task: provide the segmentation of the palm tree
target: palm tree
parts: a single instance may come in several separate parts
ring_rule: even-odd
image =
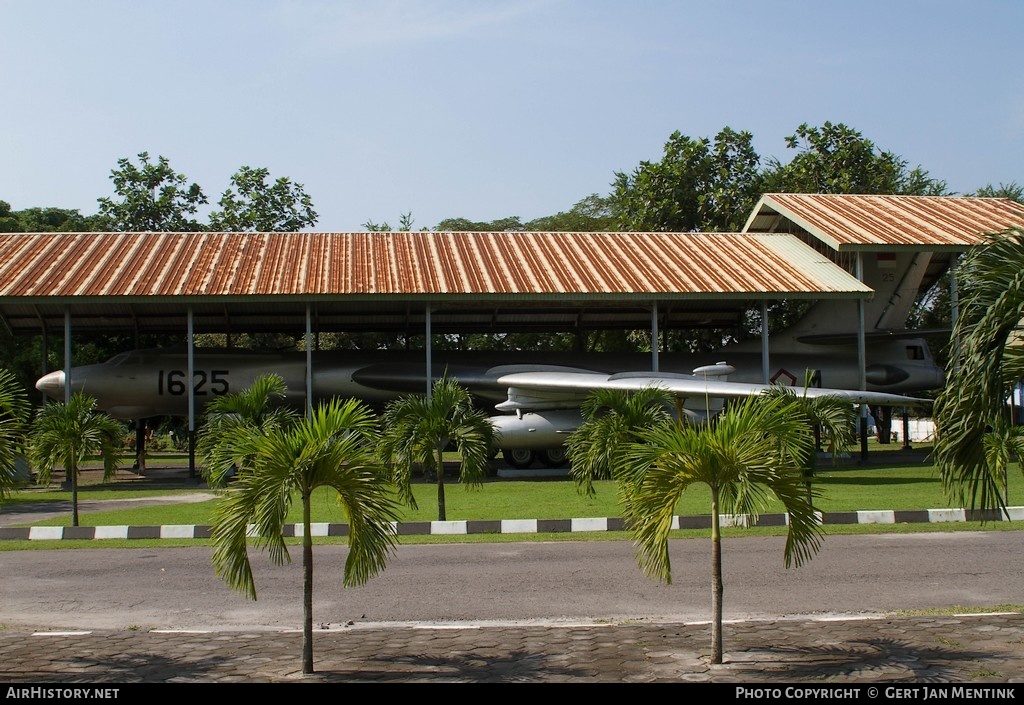
[[[567,455],[571,464],[570,473],[579,492],[587,497],[595,495],[594,479],[624,480],[623,453],[628,442],[637,440],[639,431],[668,420],[670,416],[668,409],[673,401],[673,395],[662,388],[652,386],[631,392],[624,392],[617,390],[599,389],[590,394],[581,406],[583,422],[566,440]],[[619,494],[622,500],[628,500],[629,491],[622,487]]]
[[[250,536],[254,546],[268,550],[271,560],[278,565],[291,561],[282,531],[295,496],[302,504],[303,627],[302,672],[308,674],[314,673],[312,635],[313,558],[311,530],[311,497],[315,489],[325,487],[334,489],[347,517],[349,528],[349,550],[344,569],[344,586],[360,585],[383,569],[396,540],[397,506],[389,491],[386,475],[375,461],[376,419],[369,409],[355,400],[335,400],[322,404],[307,418],[274,428],[240,425],[230,441],[235,457],[247,458],[246,471],[239,474],[234,487],[216,504],[211,532],[214,548],[213,562],[217,574],[231,586],[256,600],[256,590],[247,550]]]
[[[87,458],[99,455],[103,464],[103,482],[112,479],[119,466],[123,451],[124,425],[98,409],[96,399],[81,392],[75,392],[66,403],[47,403],[37,412],[29,438],[29,461],[36,468],[40,481],[48,483],[55,464],[63,467],[72,492],[72,526],[79,526],[78,497],[78,478],[82,464]]]
[[[25,423],[29,415],[29,406],[27,396],[14,374],[7,370],[0,370],[0,499],[6,498],[19,484],[20,480],[17,469],[17,463],[24,450]]]
[[[964,255],[957,270],[957,277],[962,294],[960,313],[953,330],[954,352],[952,368],[934,406],[936,429],[934,456],[948,497],[955,502],[984,509],[1005,508],[1001,468],[986,457],[986,436],[1003,424],[1007,413],[1006,401],[1014,384],[1024,378],[1024,349],[1019,338],[1012,336],[1024,317],[1024,229],[1014,228],[988,237]]]
[[[1024,470],[1024,426],[1014,426],[1011,421],[1004,416],[994,418],[991,430],[983,437],[983,448],[987,467],[992,474],[1001,479],[1001,484],[1004,504],[1008,504],[1008,468],[1014,457]]]
[[[384,433],[379,445],[382,459],[393,469],[393,478],[401,500],[415,509],[417,505],[411,489],[411,478],[414,465],[436,474],[439,521],[446,521],[443,451],[451,445],[460,456],[459,481],[468,488],[479,488],[486,474],[495,446],[495,433],[486,413],[474,407],[469,393],[455,380],[445,376],[435,381],[430,396],[408,395],[389,403],[384,412]]]
[[[799,460],[804,475],[808,502],[812,501],[811,483],[817,469],[817,451],[822,443],[828,450],[834,463],[838,452],[853,442],[857,413],[855,407],[848,401],[833,395],[807,396],[811,374],[808,372],[803,393],[799,395],[791,386],[775,385],[765,393],[769,395],[783,397],[791,402],[791,408],[803,416],[805,420],[814,431],[814,443]]]
[[[635,480],[625,519],[636,543],[639,565],[646,574],[671,583],[668,540],[675,508],[683,492],[693,484],[704,483],[711,489],[712,595],[712,663],[722,663],[722,600],[723,596],[720,513],[742,514],[754,521],[772,495],[782,501],[789,515],[788,532],[784,556],[786,566],[799,566],[819,549],[822,534],[816,512],[804,493],[799,463],[814,443],[805,421],[792,411],[790,398],[760,395],[729,406],[711,420],[694,425],[664,422],[640,431],[640,441],[630,444],[626,454],[627,462],[634,467]]]
[[[282,377],[276,373],[258,376],[251,386],[237,392],[216,397],[206,407],[204,426],[197,441],[197,452],[203,460],[203,473],[210,487],[221,487],[236,472],[244,472],[250,463],[251,458],[237,455],[239,447],[235,441],[240,429],[256,428],[267,432],[273,429],[284,428],[296,422],[296,413],[279,403],[285,399],[287,390]]]

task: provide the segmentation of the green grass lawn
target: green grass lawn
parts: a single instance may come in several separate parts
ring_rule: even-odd
[[[444,485],[448,520],[555,519],[622,516],[615,485],[609,481],[597,481],[595,497],[579,495],[572,480],[561,478],[518,480],[490,478],[478,489],[459,484],[455,478],[447,478]],[[821,512],[868,510],[913,510],[955,507],[945,498],[937,470],[928,463],[887,464],[885,452],[875,452],[872,461],[862,466],[848,460],[840,466],[823,461],[818,468],[814,483],[821,496],[814,502]],[[137,507],[114,511],[80,513],[81,525],[126,525],[211,524],[216,499],[201,502]],[[79,493],[80,501],[201,492],[218,493],[199,483],[122,482],[104,484],[84,481]],[[437,483],[421,481],[412,485],[419,508],[401,507],[400,521],[429,521],[437,519]],[[71,493],[54,484],[46,488],[35,488],[17,492],[7,500],[10,504],[68,501]],[[675,513],[681,515],[709,514],[710,496],[706,486],[696,484],[682,496]],[[313,522],[345,522],[344,512],[327,489],[314,494]],[[1009,506],[1024,506],[1024,480],[1015,465],[1009,476]],[[70,511],[66,516],[32,523],[38,525],[69,526],[71,521]],[[296,500],[288,521],[301,522],[301,508]],[[765,507],[765,513],[783,512],[780,502]],[[158,467],[151,458],[148,467]],[[182,462],[179,457],[167,462]]]

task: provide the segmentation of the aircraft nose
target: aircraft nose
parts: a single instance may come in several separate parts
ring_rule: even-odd
[[[56,399],[60,399],[63,394],[65,379],[64,371],[56,371],[47,374],[39,379],[36,384],[36,389],[50,397]]]

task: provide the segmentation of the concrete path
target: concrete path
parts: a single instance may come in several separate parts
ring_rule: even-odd
[[[999,615],[809,620],[768,620],[725,624],[723,665],[709,664],[710,628],[706,623],[672,624],[491,625],[452,627],[357,627],[315,631],[313,650],[315,674],[301,674],[301,633],[294,631],[210,632],[103,631],[88,632],[0,633],[0,681],[5,684],[264,683],[308,682],[443,683],[696,683],[801,684],[820,689],[857,683],[858,699],[891,698],[892,684],[919,683],[953,698],[952,684],[969,687],[974,695],[992,702],[995,688],[1013,697],[1024,679],[1024,614]]]

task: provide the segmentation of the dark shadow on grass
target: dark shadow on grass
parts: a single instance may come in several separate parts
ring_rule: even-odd
[[[830,477],[826,478],[816,478],[815,484],[822,487],[826,487],[829,485],[839,485],[862,486],[866,488],[899,485],[905,485],[924,484],[933,485],[940,481],[938,477],[930,479],[926,478],[909,479],[907,478],[872,478],[868,479],[861,477]]]

